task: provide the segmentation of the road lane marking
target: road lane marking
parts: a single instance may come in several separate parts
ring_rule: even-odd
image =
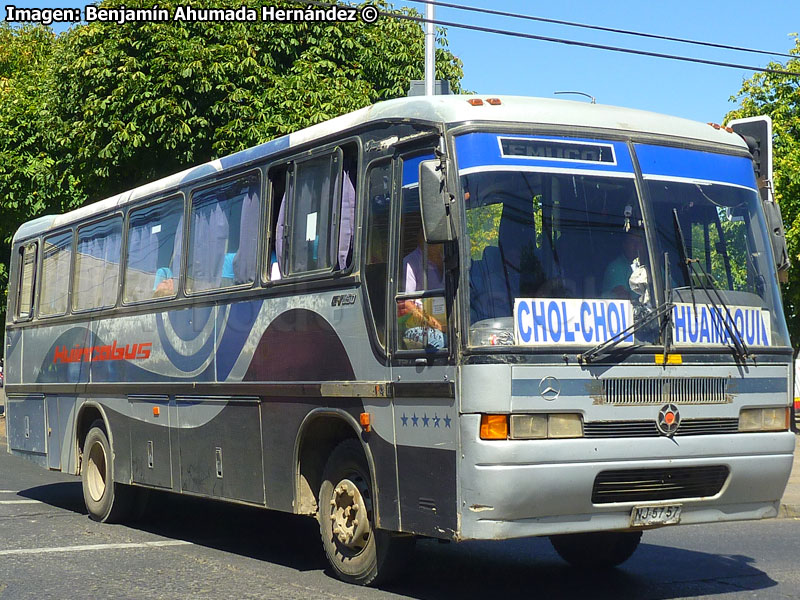
[[[0,493],[3,493],[16,494],[19,492],[15,490],[0,490]]]
[[[191,545],[191,542],[180,540],[166,540],[162,541],[135,543],[122,543],[100,544],[73,546],[42,548],[14,549],[8,550],[0,550],[0,556],[21,555],[73,552],[105,550],[122,549],[131,549],[152,548],[187,545]]]
[[[12,500],[0,501],[0,505],[26,504],[41,504],[42,502],[37,500],[29,499],[23,500]]]

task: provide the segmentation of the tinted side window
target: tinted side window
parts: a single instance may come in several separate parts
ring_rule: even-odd
[[[336,190],[339,176],[340,155],[338,152],[305,161],[296,165],[294,180],[294,197],[290,230],[289,259],[289,270],[290,274],[329,269],[333,264],[331,234],[331,223],[335,215]]]
[[[124,301],[129,303],[158,298],[175,296],[180,275],[183,232],[183,201],[179,197],[130,212],[129,228],[124,290]]]
[[[118,291],[121,244],[122,221],[121,217],[114,217],[79,229],[73,290],[73,306],[75,310],[91,310],[115,305]]]
[[[46,238],[43,245],[42,279],[39,303],[39,316],[61,315],[66,313],[68,306],[68,296],[73,237],[72,231]]]
[[[387,162],[371,167],[367,174],[368,193],[367,244],[364,273],[371,308],[379,341],[385,347],[386,305],[386,293],[388,269],[388,248],[392,182],[391,162]]]
[[[17,300],[17,317],[20,319],[29,319],[32,315],[33,295],[34,291],[36,262],[37,244],[34,242],[20,249],[20,276]]]
[[[193,194],[192,200],[186,288],[188,293],[194,293],[251,283],[255,280],[260,213],[259,174],[252,173]]]
[[[401,177],[402,182],[399,250],[396,307],[397,350],[422,351],[428,353],[445,352],[448,347],[448,321],[445,297],[444,244],[427,244],[424,238],[420,211],[418,174],[420,161],[434,158],[431,154],[403,158]]]

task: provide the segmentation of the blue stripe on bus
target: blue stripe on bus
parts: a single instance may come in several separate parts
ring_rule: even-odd
[[[481,133],[471,133],[456,137],[455,143],[460,170],[483,166],[493,165],[531,167],[609,172],[633,173],[633,166],[626,143],[594,139],[532,135]],[[596,161],[588,162],[564,159],[558,160],[534,157],[525,157],[515,158],[502,155],[499,138],[509,138],[527,140],[544,140],[558,143],[600,145],[613,147],[616,161],[612,164]]]
[[[637,144],[635,150],[643,174],[648,175],[689,178],[737,185],[757,189],[751,158],[713,153],[709,152],[651,145]]]
[[[174,345],[182,345],[179,340],[172,340],[166,331],[162,313],[156,313],[156,322],[159,339],[163,351],[171,364],[184,373],[192,372],[200,367],[210,356],[214,349],[215,341],[214,329],[212,328],[200,349],[192,355],[182,354]],[[182,320],[179,318],[189,313],[195,309],[188,309],[183,311],[174,311],[167,314],[174,332],[182,339],[187,339],[182,336],[180,331],[174,325]],[[184,322],[183,333],[186,334],[186,327],[190,325],[192,321]],[[198,326],[199,330],[194,337],[203,332],[204,327]],[[206,309],[200,307],[201,314]],[[208,312],[212,312],[209,307]],[[181,315],[175,313],[185,313]]]
[[[419,177],[419,165],[421,161],[435,158],[433,154],[425,154],[406,159],[403,160],[403,169],[402,186],[404,187],[410,185],[417,184]]]
[[[229,169],[256,159],[265,157],[290,147],[290,136],[286,135],[281,137],[259,145],[220,159],[223,169]]]
[[[560,397],[587,397],[595,393],[599,385],[598,380],[592,379],[562,379],[559,381],[560,387]],[[513,378],[512,383],[511,396],[534,397],[538,397],[542,391],[540,389],[541,379],[521,379]]]
[[[226,322],[224,332],[220,340],[216,353],[217,381],[225,381],[240,355],[246,341],[251,333],[262,306],[263,300],[248,302],[240,302],[231,305]]]

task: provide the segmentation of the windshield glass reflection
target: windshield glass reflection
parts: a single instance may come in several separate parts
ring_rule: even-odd
[[[632,178],[518,171],[485,171],[462,176],[471,259],[469,275],[471,334],[471,345],[504,345],[513,343],[513,317],[515,299],[522,298],[620,299],[632,302],[634,318],[651,308],[652,295],[646,244],[641,211]]]
[[[773,317],[781,312],[778,291],[772,271],[772,258],[760,210],[760,201],[756,191],[722,184],[666,181],[652,179],[647,182],[648,195],[652,203],[659,255],[667,254],[674,302],[710,304],[714,296],[707,293],[711,286],[718,288],[725,303],[735,307],[757,307],[771,315],[770,339],[759,339],[762,329],[758,323],[751,327],[746,312],[736,325],[740,331],[738,336],[757,345],[788,345],[788,338],[781,320]],[[699,329],[702,338],[702,311],[696,320],[694,307],[686,326],[687,333],[694,335],[694,330]],[[680,237],[675,221],[676,215],[684,238],[686,257],[694,263],[691,269],[681,260]],[[714,329],[708,330],[713,337]]]

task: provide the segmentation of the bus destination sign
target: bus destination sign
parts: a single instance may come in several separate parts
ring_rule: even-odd
[[[577,142],[543,139],[498,137],[503,158],[520,158],[543,159],[578,162],[600,163],[612,165],[616,163],[613,145],[607,144]]]

